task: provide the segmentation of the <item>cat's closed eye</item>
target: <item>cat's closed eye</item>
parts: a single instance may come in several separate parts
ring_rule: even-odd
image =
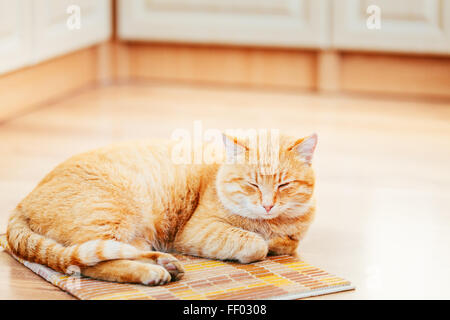
[[[259,186],[257,184],[250,182],[248,182],[246,183],[256,189],[259,189]]]
[[[290,181],[288,182],[283,183],[279,185],[278,184],[278,189],[282,189],[288,186],[293,182]]]

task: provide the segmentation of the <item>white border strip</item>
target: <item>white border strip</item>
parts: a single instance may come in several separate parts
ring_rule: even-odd
[[[346,291],[355,289],[355,286],[354,286],[350,284],[348,285],[339,286],[332,288],[327,288],[310,291],[301,293],[291,293],[267,299],[268,300],[291,300],[317,296],[322,295],[344,291]]]

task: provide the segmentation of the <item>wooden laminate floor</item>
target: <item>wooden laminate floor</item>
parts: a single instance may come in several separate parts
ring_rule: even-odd
[[[63,160],[74,154],[119,140],[152,137],[169,138],[174,129],[185,128],[192,132],[194,120],[201,120],[204,128],[278,128],[285,132],[300,136],[315,132],[319,133],[319,142],[315,159],[318,211],[316,220],[301,246],[301,256],[310,263],[351,280],[356,286],[356,290],[322,297],[327,299],[406,298],[450,298],[450,106],[448,102],[435,102],[353,97],[337,97],[224,88],[190,87],[162,84],[134,84],[91,89],[34,111],[0,125],[0,233],[5,232],[9,213],[46,173]],[[52,286],[17,263],[4,252],[0,252],[0,299],[72,299],[69,295]]]

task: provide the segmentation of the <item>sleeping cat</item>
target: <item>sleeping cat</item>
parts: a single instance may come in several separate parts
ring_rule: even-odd
[[[171,158],[173,143],[147,142],[121,144],[96,150],[72,157],[55,168],[38,185],[16,208],[9,221],[7,233],[9,245],[15,254],[27,260],[46,265],[57,271],[70,274],[75,271],[93,278],[112,281],[159,285],[180,278],[184,273],[182,266],[168,251],[222,260],[236,260],[242,263],[248,263],[264,259],[267,254],[283,254],[296,255],[297,246],[313,219],[315,208],[313,196],[314,174],[311,165],[312,156],[317,142],[317,134],[301,139],[280,135],[278,143],[278,162],[269,174],[256,162],[208,164],[174,164]],[[246,141],[224,135],[226,153],[231,157],[241,154],[246,160],[253,150]],[[257,157],[262,157],[263,150],[256,150]]]

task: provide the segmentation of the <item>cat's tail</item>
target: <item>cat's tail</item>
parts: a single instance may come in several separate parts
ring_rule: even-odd
[[[20,212],[16,211],[11,217],[8,224],[7,233],[7,237],[8,243],[13,253],[26,260],[48,266],[53,269],[65,273],[69,273],[78,272],[81,267],[91,266],[103,261],[118,259],[137,259],[142,252],[133,246],[114,240],[92,240],[78,245],[64,246],[49,238],[41,235],[33,231],[29,226],[27,219]]]

